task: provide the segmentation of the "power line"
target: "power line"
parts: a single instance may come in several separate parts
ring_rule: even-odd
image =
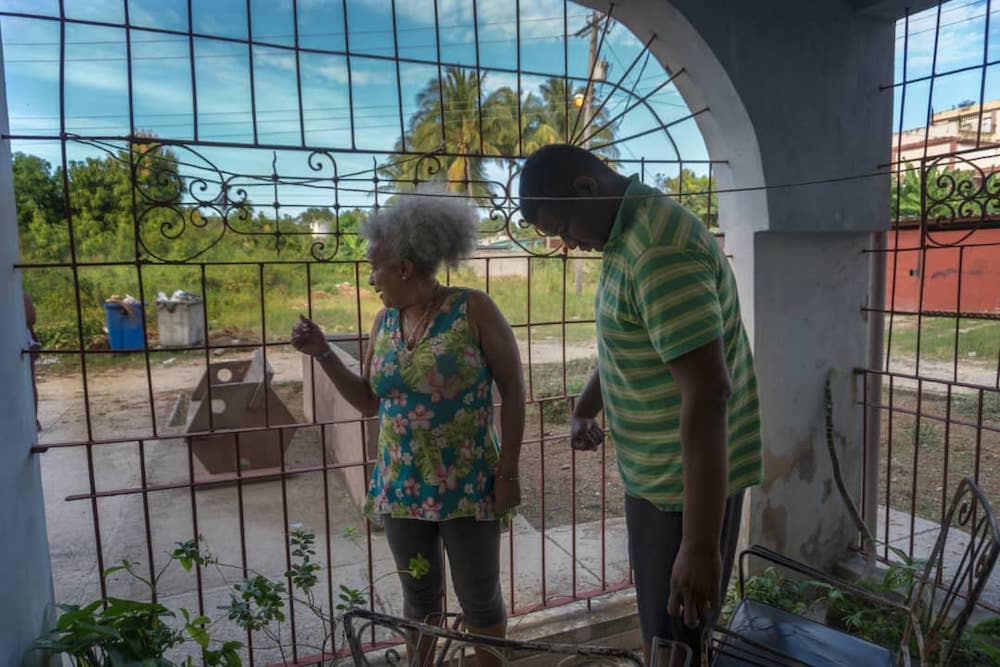
[[[94,114],[66,114],[66,119],[78,119],[129,118],[127,111],[120,113]],[[335,105],[328,107],[305,107],[301,110],[305,113],[321,113],[326,114],[342,111],[346,112],[350,110],[350,106]],[[213,116],[246,115],[246,122],[252,122],[249,111],[235,110],[231,111],[198,111],[198,117]],[[192,111],[145,113],[137,114],[143,118],[170,118],[180,116],[193,117]],[[445,114],[457,114],[476,109],[478,104],[474,101],[469,104],[451,104],[445,106]],[[31,120],[57,120],[61,118],[58,114],[40,115],[28,115],[12,114],[11,118],[18,121]],[[354,111],[374,109],[392,109],[394,116],[398,111],[399,104],[385,104],[353,105]],[[278,109],[260,109],[256,112],[259,121],[261,115],[286,113],[298,115],[299,110],[297,106]],[[613,110],[627,103],[629,99],[622,95],[614,95],[607,104]],[[654,103],[670,104],[687,108],[686,105],[658,100],[654,96],[647,101]],[[650,83],[661,77],[654,77],[645,82]],[[418,111],[416,104],[411,111]],[[526,92],[532,95],[532,90]]]
[[[350,55],[352,59],[364,59],[368,56],[384,56],[391,55],[394,51],[389,47],[364,51],[357,51],[352,48]],[[182,60],[186,62],[190,60],[188,54],[173,56],[132,56],[131,61],[151,61]],[[123,56],[108,56],[106,57],[80,58],[65,58],[67,62],[75,63],[80,62],[121,62],[127,59]],[[195,57],[196,62],[201,59],[233,59],[246,60],[246,53],[236,53],[232,54],[202,54]],[[60,63],[58,58],[39,59],[35,58],[15,58],[5,61],[16,64],[37,63]],[[507,39],[479,40],[479,45],[498,44],[514,44],[513,40]],[[520,42],[531,41],[552,41],[553,37],[522,37]],[[434,44],[406,46],[405,49],[412,49],[435,48]],[[454,42],[452,43],[442,43],[442,47],[469,46],[464,42]],[[280,54],[289,59],[294,58],[294,51]],[[346,54],[328,54],[334,57],[346,57]],[[258,48],[269,48],[265,45],[258,45]],[[124,47],[124,41],[117,45]],[[256,55],[261,56],[259,50]],[[469,68],[475,67],[470,64]]]
[[[915,31],[908,31],[905,35],[911,38],[915,36],[958,25],[971,22],[985,17],[985,11],[983,14],[970,17],[938,25],[936,20],[929,15],[925,20],[933,24],[931,27],[922,29]],[[942,9],[941,14],[953,13],[960,10],[980,3],[982,0],[973,0],[966,4]],[[903,41],[904,37],[902,34],[894,38],[896,42]],[[990,14],[1000,13],[1000,9],[994,9]],[[911,26],[913,20],[911,16]]]
[[[325,37],[342,37],[345,33],[341,31],[309,33],[299,31],[300,43],[304,38]],[[142,39],[132,44],[173,43],[187,45],[187,38],[165,39]],[[524,18],[520,19],[520,24],[543,22],[563,22],[563,16],[554,17],[546,17]],[[61,42],[4,42],[5,46],[59,46]],[[65,42],[69,45],[123,44],[123,42],[114,40],[90,40],[84,41]],[[392,29],[376,29],[360,30],[350,29],[350,35],[367,34],[392,34]],[[275,38],[294,38],[294,34],[283,33],[269,34],[255,34],[256,40],[262,41]],[[433,31],[435,26],[426,27],[406,27],[397,29],[396,33]],[[466,24],[438,25],[439,30],[459,30],[471,26],[471,21]],[[513,21],[493,21],[491,22],[479,22],[478,26],[515,26]],[[143,33],[145,28],[153,28],[157,26],[143,26],[130,23],[128,26],[134,35]],[[572,20],[588,16],[588,14],[569,15]],[[126,27],[123,22],[120,28]]]
[[[298,134],[301,129],[297,118],[265,120],[257,119],[260,134],[272,135]],[[209,127],[245,125],[249,131],[253,119],[249,117],[238,120],[226,120],[203,122],[198,123],[199,131]],[[316,127],[306,124],[304,128],[306,133],[333,132],[348,132],[351,128],[350,124],[342,126]],[[399,123],[365,123],[355,122],[355,129],[369,130],[397,128]],[[169,128],[193,129],[193,122],[186,123],[163,123],[154,125],[143,129],[162,130]],[[88,125],[85,129],[90,132],[104,132],[120,130],[127,122],[120,125]],[[503,110],[483,112],[483,119],[505,118],[510,117],[510,112]],[[246,133],[221,135],[208,132],[207,134],[214,140],[228,138],[242,138]],[[367,118],[397,118],[397,112],[366,114]],[[268,123],[282,123],[287,129],[268,128],[261,125]],[[446,112],[446,115],[458,116],[464,112]],[[127,121],[127,115],[108,116],[108,117],[119,117]],[[494,133],[484,130],[484,136],[489,136]],[[612,113],[617,107],[611,107]],[[69,122],[73,117],[66,117]],[[249,113],[247,112],[231,112],[235,113]],[[327,120],[325,119],[309,119],[313,120]]]

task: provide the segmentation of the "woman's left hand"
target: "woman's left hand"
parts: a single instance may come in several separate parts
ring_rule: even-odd
[[[521,494],[519,480],[497,475],[495,479],[494,484],[494,511],[499,515],[503,515],[521,503]]]

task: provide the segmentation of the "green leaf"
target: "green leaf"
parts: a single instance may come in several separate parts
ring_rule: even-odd
[[[423,554],[419,553],[409,559],[408,567],[410,576],[415,579],[420,579],[430,573],[430,562]]]
[[[122,565],[112,566],[105,569],[104,572],[104,576],[105,578],[115,573],[124,570],[128,569],[124,564]]]
[[[208,649],[210,640],[210,636],[203,626],[192,624],[187,624],[186,629],[190,637],[194,641],[203,649]]]
[[[910,555],[905,551],[897,547],[887,545],[889,550],[904,564],[910,564],[914,562]]]
[[[77,627],[82,630],[85,630],[100,635],[111,638],[120,638],[120,632],[115,628],[111,626],[101,625],[90,623],[79,623]]]
[[[1000,617],[985,620],[978,623],[972,627],[971,631],[976,634],[986,637],[1000,637]]]

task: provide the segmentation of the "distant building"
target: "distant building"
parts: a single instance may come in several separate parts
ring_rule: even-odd
[[[930,128],[921,127],[894,134],[892,140],[893,163],[904,166],[908,163],[918,165],[925,156],[929,158],[966,151],[961,157],[949,157],[940,163],[941,167],[949,166],[960,170],[972,168],[967,164],[963,166],[962,159],[972,162],[985,172],[1000,171],[1000,100],[993,100],[982,105],[972,104],[933,114]]]
[[[327,238],[330,234],[330,221],[326,219],[314,219],[308,223],[314,237],[318,239]]]

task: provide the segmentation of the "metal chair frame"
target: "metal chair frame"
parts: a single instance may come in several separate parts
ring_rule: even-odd
[[[490,653],[498,659],[502,665],[517,664],[535,658],[545,662],[527,663],[571,667],[577,665],[597,665],[643,667],[642,656],[635,651],[610,647],[524,641],[471,634],[460,630],[462,618],[449,614],[453,622],[451,627],[413,621],[362,609],[353,609],[345,614],[342,620],[355,665],[364,666],[386,664],[413,667],[442,667],[462,664],[461,659],[476,649]],[[375,663],[361,640],[361,636],[379,630],[388,631],[390,637],[385,643],[392,644],[379,653]],[[422,642],[428,639],[436,645],[427,663],[418,665],[419,656],[413,649]],[[677,650],[688,651],[685,667],[690,664],[690,649],[678,643]],[[407,647],[413,655],[412,662],[407,656]],[[401,652],[398,644],[405,646]]]
[[[746,569],[747,559],[752,556],[768,561],[809,578],[829,584],[869,602],[903,614],[907,620],[901,643],[897,650],[895,661],[897,665],[911,666],[911,646],[915,646],[920,665],[946,665],[958,640],[962,634],[1000,555],[1000,531],[990,503],[972,479],[966,478],[960,482],[941,527],[941,531],[916,583],[902,602],[875,593],[755,544],[742,552],[739,559],[739,591],[741,600],[745,599]],[[715,628],[721,638],[713,638],[716,648],[735,643],[765,651],[771,662],[755,662],[749,659],[747,664],[775,664],[800,665],[804,663],[764,647],[725,628]],[[962,528],[968,541],[962,549],[962,555],[947,586],[940,586],[944,569],[943,556],[950,535]],[[964,606],[957,601],[964,597]]]

